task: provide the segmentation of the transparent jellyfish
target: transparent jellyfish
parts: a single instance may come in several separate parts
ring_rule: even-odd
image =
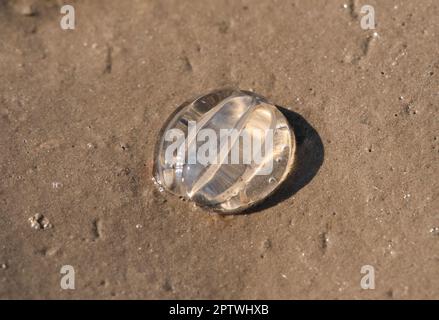
[[[195,203],[200,206],[224,213],[238,213],[262,201],[274,191],[285,180],[292,169],[295,149],[295,138],[286,118],[275,105],[269,103],[265,98],[250,92],[233,89],[224,89],[212,92],[185,103],[174,112],[166,122],[160,133],[155,150],[154,179],[159,188]]]

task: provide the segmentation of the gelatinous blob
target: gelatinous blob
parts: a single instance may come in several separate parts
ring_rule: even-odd
[[[225,213],[233,213],[241,211],[263,200],[283,182],[292,168],[294,158],[295,144],[294,134],[283,114],[274,106],[261,97],[250,92],[231,89],[225,89],[212,92],[184,104],[169,118],[161,131],[155,152],[154,179],[158,187],[185,199],[194,201],[198,205]]]

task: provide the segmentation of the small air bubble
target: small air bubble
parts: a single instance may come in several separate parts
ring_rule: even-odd
[[[277,181],[276,178],[272,177],[270,177],[268,181],[270,183],[275,183]]]

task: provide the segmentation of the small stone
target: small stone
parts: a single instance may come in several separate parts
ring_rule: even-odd
[[[40,229],[44,230],[52,227],[52,226],[49,220],[41,214],[38,213],[28,219],[29,223],[30,221],[31,228],[38,230]]]
[[[24,16],[32,16],[36,15],[36,11],[35,7],[31,4],[17,4],[15,8],[18,13]]]
[[[7,264],[4,263],[0,265],[1,269],[7,269],[8,268]]]

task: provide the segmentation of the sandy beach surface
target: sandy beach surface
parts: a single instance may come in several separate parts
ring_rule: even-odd
[[[349,0],[251,0],[21,1],[0,1],[0,299],[399,299],[439,298],[439,8],[438,0],[403,1]],[[154,147],[159,130],[172,111],[189,98],[226,86],[255,91],[288,111],[297,138],[296,171],[279,192],[251,213],[228,216],[215,215],[156,189],[151,179]],[[60,7],[70,3],[75,9],[75,30],[62,30]],[[368,4],[375,8],[376,29],[361,29],[362,6]],[[75,268],[75,290],[64,290],[60,285],[64,265]],[[375,289],[361,288],[362,266],[374,267]]]

